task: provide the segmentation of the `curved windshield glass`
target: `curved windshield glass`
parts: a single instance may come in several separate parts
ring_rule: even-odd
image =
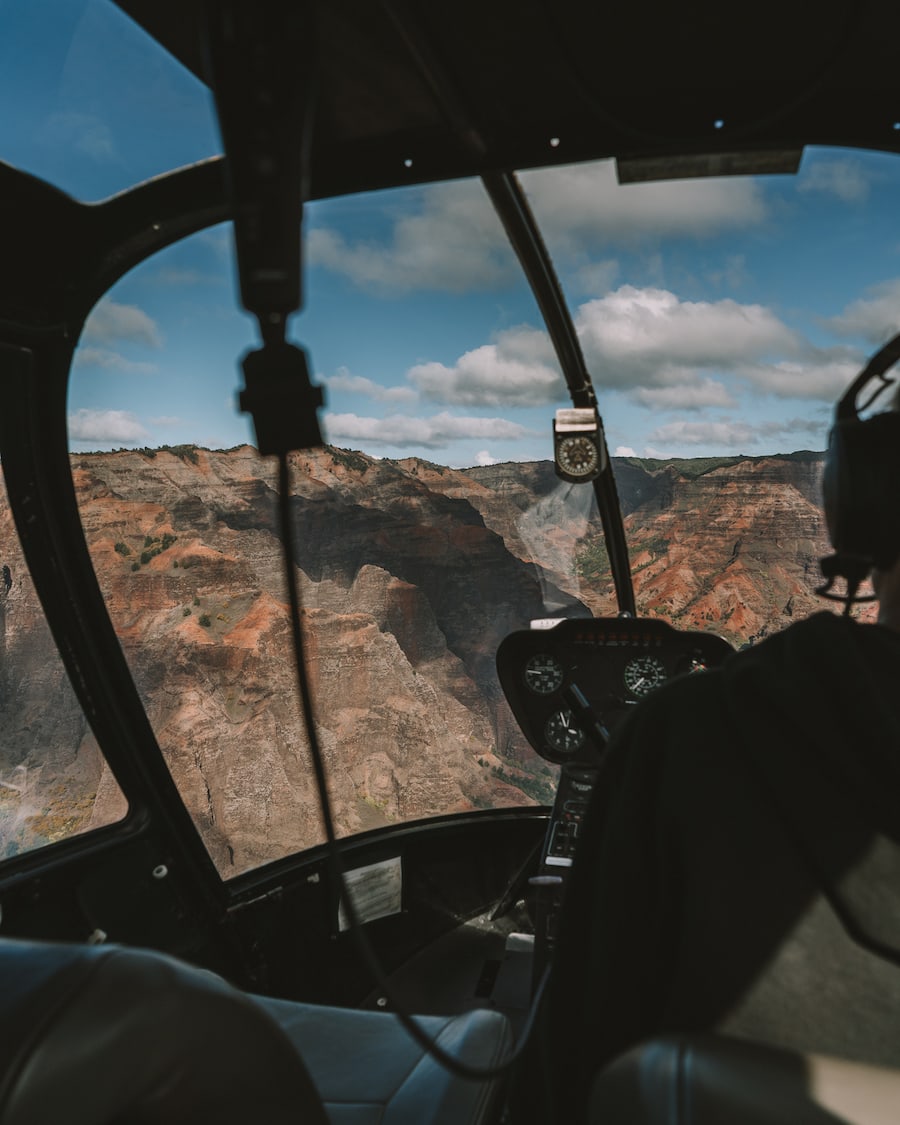
[[[292,455],[292,507],[313,697],[341,834],[449,813],[549,802],[553,771],[527,744],[506,707],[493,663],[501,639],[541,618],[618,612],[609,562],[590,487],[560,481],[552,465],[554,412],[567,404],[565,386],[532,300],[479,183],[465,182],[320,203],[307,211],[307,308],[292,327],[326,393],[325,448]],[[599,398],[628,536],[639,611],[681,628],[711,631],[743,646],[822,606],[814,593],[827,544],[818,487],[832,401],[855,374],[870,346],[895,330],[891,309],[900,277],[879,229],[898,175],[889,158],[813,152],[797,176],[618,187],[608,164],[527,174],[522,180],[553,249]],[[295,692],[276,506],[274,466],[254,453],[250,428],[235,408],[239,356],[254,344],[251,321],[236,311],[227,232],[218,228],[171,248],[125,278],[88,319],[72,373],[69,434],[85,529],[111,612],[170,768],[221,872],[228,877],[323,839]]]
[[[110,0],[0,0],[0,105],[11,109],[0,113],[0,160],[48,181],[80,200],[98,200],[172,169],[217,154],[221,150],[210,93],[207,88],[139,28]]]
[[[126,816],[128,804],[100,751],[66,674],[28,570],[8,502],[3,473],[0,466],[0,732],[0,860],[114,823]]]

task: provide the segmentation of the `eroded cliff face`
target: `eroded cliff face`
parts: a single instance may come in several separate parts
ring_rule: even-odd
[[[0,581],[0,858],[56,840],[86,828],[93,819],[103,824],[103,811],[98,808],[96,798],[105,765],[59,658],[36,594],[27,573],[3,489],[0,482],[0,565],[9,567],[10,585]],[[107,788],[111,807],[119,795],[114,781]]]
[[[328,448],[294,456],[292,511],[313,695],[338,823],[344,833],[431,815],[550,799],[550,773],[516,731],[496,681],[493,657],[501,637],[557,606],[615,612],[602,538],[585,502],[590,490],[562,487],[546,463],[455,471],[414,459],[393,462]],[[131,451],[73,456],[73,472],[86,534],[105,600],[168,764],[221,871],[230,875],[322,839],[296,692],[272,466],[244,447],[232,451]],[[761,635],[812,609],[817,559],[826,549],[816,498],[821,458],[807,458],[742,460],[693,476],[681,469],[621,463],[617,470],[641,609],[684,627],[710,628],[738,641]],[[121,816],[123,805],[68,688],[21,559],[4,499],[0,505],[1,551],[16,580],[8,594],[0,587],[0,818],[0,831],[18,847],[26,821],[43,840],[61,832],[50,784],[74,795],[70,831]],[[32,779],[28,807],[15,788],[24,770]]]
[[[804,459],[754,459],[710,471],[691,481],[672,471],[668,487],[632,512],[627,522],[635,578],[644,610],[663,616],[682,627],[713,629],[737,644],[756,640],[824,606],[814,590],[821,583],[819,560],[830,551],[819,499],[822,460],[817,455]]]
[[[826,605],[814,593],[821,580],[818,561],[830,552],[820,499],[823,453],[800,453],[787,456],[762,458],[734,458],[718,466],[688,461],[648,468],[634,461],[614,459],[618,491],[625,522],[637,602],[640,613],[664,618],[677,627],[715,631],[737,646],[752,642]],[[549,511],[537,538],[546,542],[544,558],[557,561],[553,576],[559,586],[580,597],[596,615],[616,613],[616,604],[603,537],[595,523],[587,523],[576,506],[565,502],[564,492],[550,493],[535,466],[531,512],[544,505]],[[525,517],[518,515],[508,524],[492,523],[514,550],[521,551],[519,537]],[[490,469],[467,470],[483,484],[490,480]]]
[[[551,798],[550,774],[513,727],[496,681],[493,658],[499,638],[541,613],[541,591],[532,569],[513,555],[468,500],[443,494],[398,466],[337,450],[294,457],[292,514],[318,728],[330,775],[336,822],[347,833],[409,819],[482,807],[526,804]],[[296,689],[272,467],[244,448],[226,452],[124,452],[73,457],[73,473],[83,524],[106,604],[170,769],[220,869],[231,874],[322,840]],[[7,629],[4,669],[23,691],[51,645],[45,628],[10,594],[8,616],[18,613],[15,639]],[[94,820],[121,814],[121,799],[105,781],[91,810]],[[84,736],[59,731],[58,744],[74,753]],[[17,766],[14,751],[4,756],[2,778]],[[28,586],[19,557],[12,566]],[[28,739],[12,731],[13,744]]]

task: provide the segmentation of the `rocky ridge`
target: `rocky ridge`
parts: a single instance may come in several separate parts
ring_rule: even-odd
[[[307,659],[338,823],[344,833],[464,809],[545,801],[552,793],[550,771],[530,751],[511,720],[494,675],[494,652],[502,636],[551,611],[614,613],[611,580],[588,489],[560,485],[548,463],[453,470],[416,459],[388,461],[330,447],[293,456],[292,514],[308,644]],[[75,455],[71,463],[85,531],[106,602],[168,764],[221,871],[229,875],[319,841],[321,834],[295,694],[273,467],[247,446],[225,452],[188,448]],[[818,606],[812,592],[826,539],[816,500],[822,455],[804,454],[786,458],[739,459],[693,473],[686,466],[616,461],[640,609],[683,627],[708,628],[739,642],[763,635]],[[8,593],[0,592],[0,848],[28,846],[120,816],[123,806],[61,671],[22,562],[4,498],[0,505],[0,545],[16,580]]]

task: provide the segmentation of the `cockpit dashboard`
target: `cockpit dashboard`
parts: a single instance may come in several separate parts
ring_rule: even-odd
[[[538,627],[509,634],[498,647],[497,665],[500,682],[519,726],[535,751],[546,760],[561,764],[592,764],[607,737],[635,705],[663,684],[678,676],[697,673],[721,663],[734,649],[718,636],[692,631],[679,631],[659,619],[624,617],[562,619],[536,623]]]
[[[606,747],[613,730],[641,700],[676,677],[696,674],[718,665],[734,650],[726,640],[711,634],[677,630],[662,620],[624,616],[620,617],[551,619],[534,622],[532,628],[509,634],[497,648],[498,677],[515,718],[534,750],[544,759],[561,765],[556,797],[541,852],[537,875],[532,878],[534,929],[534,984],[536,988],[554,949],[565,890]]]

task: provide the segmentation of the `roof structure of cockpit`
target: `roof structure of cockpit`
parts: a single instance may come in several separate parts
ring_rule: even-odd
[[[331,0],[314,6],[320,77],[312,155],[314,197],[604,157],[658,157],[796,150],[808,144],[900,149],[900,101],[893,78],[900,9],[883,3],[825,3],[814,6],[770,0],[739,6],[716,3],[612,5],[580,0],[459,0],[451,5],[384,0]],[[117,0],[118,4],[189,69],[204,78],[202,0]],[[259,20],[272,19],[278,7],[263,2],[252,6]]]

